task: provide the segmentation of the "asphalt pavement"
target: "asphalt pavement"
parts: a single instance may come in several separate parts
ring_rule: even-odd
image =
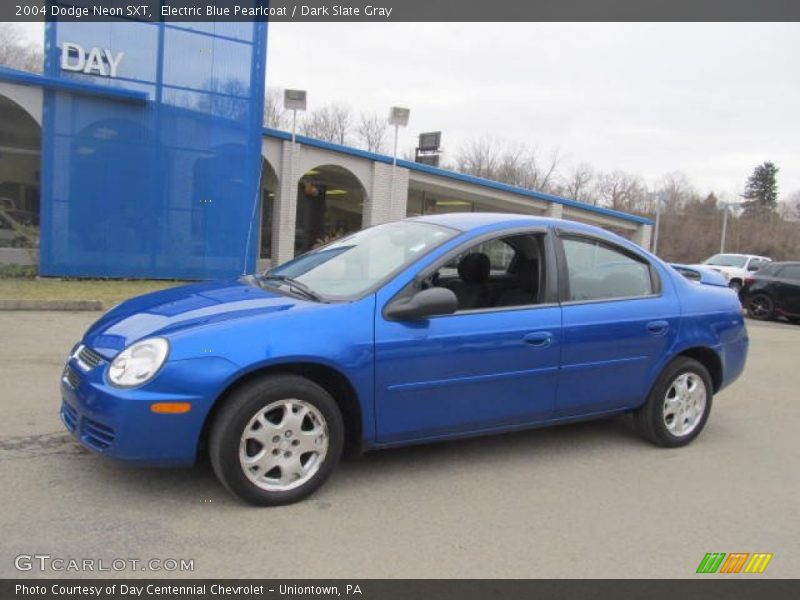
[[[716,397],[709,423],[700,437],[685,449],[669,450],[654,447],[636,437],[626,417],[470,440],[384,451],[345,459],[328,483],[310,499],[288,507],[257,509],[244,504],[220,487],[206,463],[188,470],[155,470],[122,466],[82,449],[64,430],[59,419],[59,376],[68,351],[99,313],[67,313],[0,311],[0,477],[0,577],[123,576],[314,578],[637,577],[690,578],[706,552],[769,552],[775,555],[762,577],[800,577],[800,325],[747,322],[751,337],[750,359],[744,377]],[[127,565],[119,572],[38,571],[17,571],[15,557],[46,554],[53,559],[102,559],[107,567],[120,558]],[[193,572],[152,572],[130,567],[130,560],[193,560]]]

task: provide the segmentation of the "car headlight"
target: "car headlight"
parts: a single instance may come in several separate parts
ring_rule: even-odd
[[[165,338],[151,338],[134,343],[125,349],[111,361],[108,373],[108,379],[114,385],[120,387],[133,387],[141,385],[152,379],[166,360],[169,350],[169,344]]]

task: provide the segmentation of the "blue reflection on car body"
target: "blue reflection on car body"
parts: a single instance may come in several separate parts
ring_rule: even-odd
[[[341,404],[351,436],[367,449],[520,429],[632,411],[644,402],[660,371],[681,353],[705,359],[717,392],[735,380],[744,369],[748,340],[738,299],[723,283],[691,281],[670,266],[625,239],[595,227],[567,221],[516,215],[460,213],[412,219],[450,229],[453,234],[357,298],[316,300],[283,289],[256,285],[248,278],[183,286],[132,298],[104,314],[86,333],[79,344],[99,357],[97,366],[87,365],[75,351],[68,361],[62,381],[62,421],[84,445],[99,453],[130,462],[154,465],[189,465],[195,461],[216,411],[228,392],[247,379],[266,372],[299,371],[335,384],[334,396]],[[418,280],[418,275],[480,239],[521,231],[533,231],[547,238],[550,257],[549,296],[539,305],[466,311],[416,320],[388,319],[383,311],[393,299]],[[580,301],[563,296],[562,280],[567,272],[558,245],[563,235],[581,236],[612,245],[639,259],[653,271],[658,288],[646,297]],[[154,377],[144,385],[129,390],[113,386],[108,379],[109,362],[132,343],[156,336],[169,340],[169,357]],[[192,409],[182,414],[156,414],[149,409],[155,402],[188,402]],[[292,273],[292,262],[272,272]]]

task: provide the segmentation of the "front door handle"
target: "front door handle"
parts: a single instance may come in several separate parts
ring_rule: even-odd
[[[652,321],[647,324],[647,331],[654,335],[662,335],[668,331],[669,327],[669,323],[666,321],[661,320],[657,321]]]
[[[534,332],[526,335],[524,339],[527,344],[534,347],[540,348],[549,346],[552,341],[553,335],[551,332],[543,331],[541,332]]]

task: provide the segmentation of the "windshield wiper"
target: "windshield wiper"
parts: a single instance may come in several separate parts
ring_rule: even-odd
[[[317,302],[323,302],[323,298],[304,283],[290,277],[283,275],[265,275],[260,277],[261,281],[272,280],[284,283],[307,298]]]

